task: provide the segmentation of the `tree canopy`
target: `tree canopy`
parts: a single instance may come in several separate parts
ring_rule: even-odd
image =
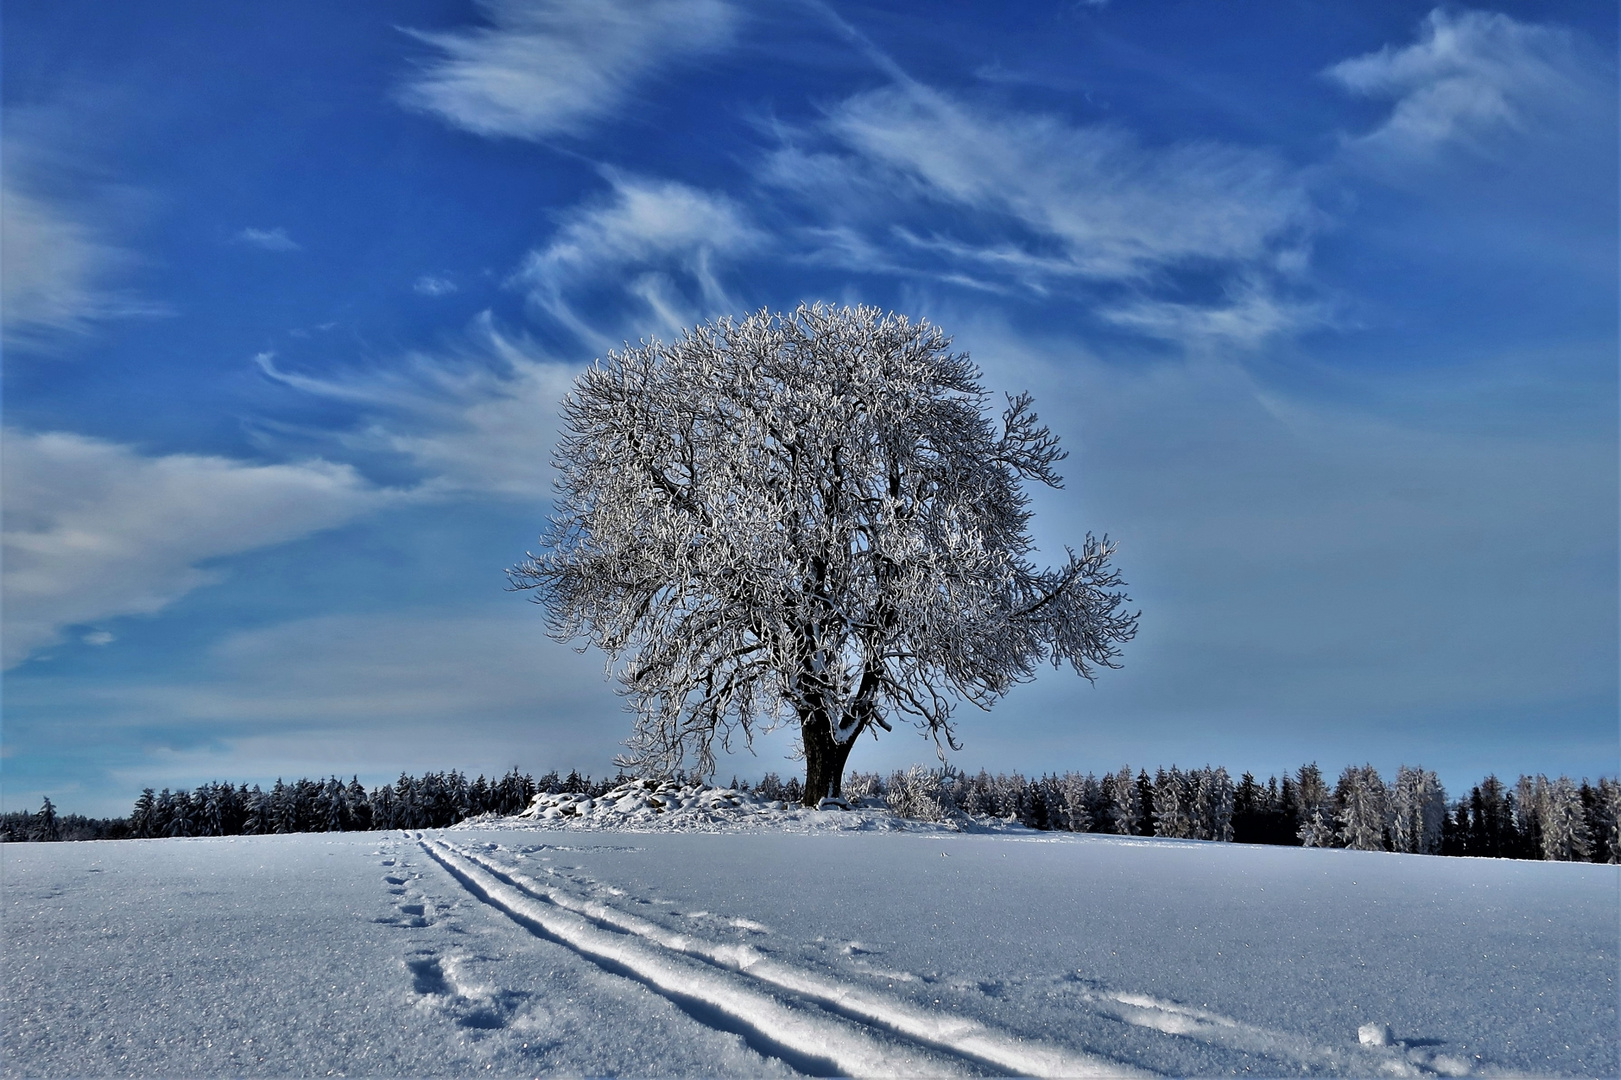
[[[938,327],[872,308],[815,306],[707,322],[668,344],[656,341],[610,353],[582,374],[563,402],[555,510],[540,550],[510,571],[513,584],[545,607],[553,637],[602,647],[637,716],[622,765],[664,773],[683,766],[712,771],[715,745],[750,740],[761,725],[797,721],[806,761],[805,804],[839,793],[844,765],[856,738],[903,718],[953,747],[952,708],[963,699],[985,709],[1048,661],[1091,680],[1098,668],[1113,667],[1136,626],[1107,542],[1088,535],[1056,570],[1034,565],[1027,482],[1061,486],[1054,464],[1066,456],[1025,395],[1010,396],[996,421],[979,371]]]

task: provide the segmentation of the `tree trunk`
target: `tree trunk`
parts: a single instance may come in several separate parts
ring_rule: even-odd
[[[805,807],[816,807],[823,798],[842,796],[842,778],[846,763],[855,742],[853,738],[841,745],[833,739],[831,727],[825,715],[814,714],[802,718],[802,741],[806,762],[806,774],[802,802]]]

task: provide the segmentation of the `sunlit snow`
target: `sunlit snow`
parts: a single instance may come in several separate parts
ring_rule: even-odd
[[[619,791],[560,816],[557,796],[530,818],[480,822],[439,831],[4,845],[4,1075],[794,1075],[1616,1075],[1617,955],[1621,923],[1621,868],[1046,833],[971,823],[917,827],[876,808],[821,812],[761,803],[743,794],[674,786]]]

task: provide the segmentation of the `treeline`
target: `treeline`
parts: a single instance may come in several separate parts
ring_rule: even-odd
[[[50,799],[46,796],[40,809],[33,813],[22,811],[0,814],[0,841],[69,841],[129,838],[130,834],[128,818],[96,819],[75,814],[59,815]]]
[[[851,800],[881,799],[898,815],[924,820],[943,820],[963,814],[1015,821],[1035,829],[1251,843],[1568,861],[1621,862],[1621,784],[1613,779],[1575,783],[1567,777],[1521,776],[1511,788],[1493,774],[1452,802],[1434,772],[1402,766],[1389,784],[1371,765],[1348,767],[1332,787],[1314,763],[1262,784],[1248,771],[1235,784],[1224,768],[1130,770],[1098,775],[1071,772],[1032,777],[916,767],[889,775],[851,773],[843,786]],[[486,814],[508,816],[526,809],[538,792],[602,795],[628,778],[547,774],[538,779],[514,769],[494,781],[454,771],[408,776],[369,790],[356,779],[278,781],[269,789],[211,782],[190,790],[143,790],[127,820],[59,815],[48,797],[38,812],[0,816],[0,840],[42,841],[440,828]],[[732,779],[732,786],[768,800],[799,801],[801,782],[768,773],[757,785]]]
[[[64,826],[74,818],[57,818],[48,798],[37,814],[8,813],[1,824],[4,840],[54,840],[215,836],[442,827],[485,814],[512,815],[526,808],[538,792],[582,792],[596,797],[624,779],[594,780],[575,771],[562,778],[555,770],[538,779],[515,770],[493,781],[481,775],[470,782],[461,772],[427,773],[417,778],[403,774],[394,782],[368,790],[354,777],[347,783],[334,776],[324,780],[277,781],[270,789],[212,782],[190,789],[143,790],[127,819],[91,823],[100,828],[91,835],[70,834]]]
[[[1468,795],[1451,802],[1435,773],[1402,765],[1390,784],[1370,765],[1347,767],[1331,788],[1315,763],[1263,784],[1247,771],[1235,785],[1224,768],[1132,770],[1103,775],[1071,773],[1027,778],[1020,774],[965,774],[950,768],[893,773],[887,780],[875,774],[852,774],[843,787],[848,798],[882,797],[897,814],[927,820],[944,820],[958,813],[1014,820],[1036,829],[1268,844],[1566,861],[1621,862],[1621,783],[1609,778],[1577,784],[1567,777],[1521,776],[1511,789],[1493,774],[1470,789]]]

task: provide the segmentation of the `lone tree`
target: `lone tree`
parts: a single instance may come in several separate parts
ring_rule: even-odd
[[[1092,680],[1098,667],[1112,667],[1136,628],[1107,539],[1088,537],[1058,570],[1032,565],[1026,480],[1060,487],[1054,464],[1065,456],[1024,395],[1009,398],[999,424],[990,418],[978,368],[936,327],[875,309],[803,305],[789,315],[761,312],[739,321],[722,318],[685,332],[680,339],[612,352],[581,375],[563,402],[556,507],[540,551],[509,572],[514,585],[546,608],[551,636],[605,649],[637,716],[621,765],[664,773],[692,763],[705,776],[714,769],[714,746],[796,719],[806,764],[805,805],[839,794],[846,760],[857,738],[902,716],[955,750],[952,707],[963,698],[985,709],[1049,660]]]

